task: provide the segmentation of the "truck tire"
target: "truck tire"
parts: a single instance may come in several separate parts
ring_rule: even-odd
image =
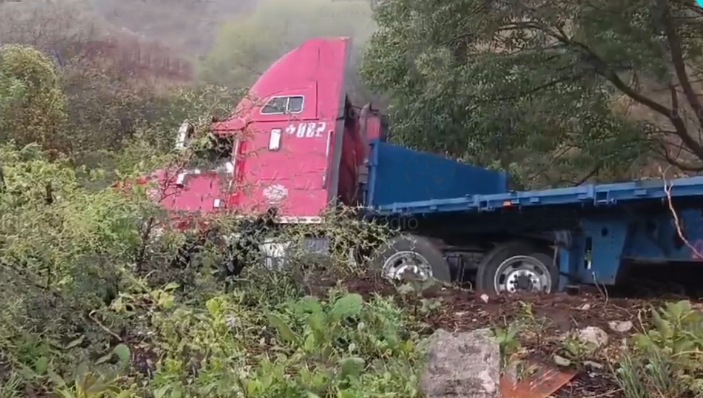
[[[378,248],[371,260],[373,268],[380,271],[385,278],[392,279],[410,278],[417,279],[426,279],[430,277],[445,282],[451,282],[451,275],[450,268],[441,251],[436,248],[427,238],[413,235],[402,235],[392,239]]]
[[[479,264],[476,281],[478,290],[489,294],[512,293],[520,291],[538,293],[552,293],[557,289],[559,273],[558,268],[554,263],[553,258],[531,243],[520,241],[514,241],[498,245],[492,250],[486,254]]]

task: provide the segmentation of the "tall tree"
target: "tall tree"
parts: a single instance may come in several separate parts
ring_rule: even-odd
[[[65,97],[61,89],[60,80],[50,60],[39,51],[31,47],[16,45],[0,45],[0,141],[13,140],[21,146],[36,142],[51,150],[62,150],[58,144],[62,142],[61,128],[66,121],[65,106]],[[3,101],[3,97],[12,99]]]
[[[405,143],[482,163],[517,168],[524,184],[535,185],[579,182],[593,177],[608,178],[624,177],[651,161],[652,153],[686,171],[703,171],[703,147],[699,138],[703,128],[703,107],[697,82],[703,32],[703,9],[691,0],[596,0],[569,2],[550,0],[436,0],[432,1],[381,0],[374,14],[379,27],[368,46],[361,72],[371,86],[392,96],[390,110],[397,138]]]

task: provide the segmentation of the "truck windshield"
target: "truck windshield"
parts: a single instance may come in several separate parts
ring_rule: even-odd
[[[208,143],[202,147],[193,148],[193,154],[188,163],[188,168],[193,169],[214,170],[231,172],[233,170],[232,155],[235,139],[231,136],[219,136],[211,135]]]

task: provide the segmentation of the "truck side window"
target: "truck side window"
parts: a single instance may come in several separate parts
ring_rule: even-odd
[[[302,112],[303,108],[304,98],[301,96],[295,96],[293,97],[289,97],[287,111],[289,113],[298,113]]]
[[[303,111],[304,97],[302,96],[287,96],[283,97],[277,97],[271,98],[265,106],[261,109],[261,114],[268,115],[278,114],[299,113]]]

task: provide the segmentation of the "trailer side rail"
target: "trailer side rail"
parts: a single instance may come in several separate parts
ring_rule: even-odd
[[[660,179],[603,184],[590,184],[573,187],[526,191],[515,191],[506,193],[485,195],[469,195],[465,197],[390,204],[374,207],[370,210],[377,214],[427,214],[443,212],[483,212],[514,207],[530,207],[564,205],[577,205],[599,207],[613,206],[619,203],[643,200],[666,199],[665,180]],[[703,176],[697,176],[668,180],[666,184],[671,186],[671,198],[683,198],[700,196],[703,200]]]

